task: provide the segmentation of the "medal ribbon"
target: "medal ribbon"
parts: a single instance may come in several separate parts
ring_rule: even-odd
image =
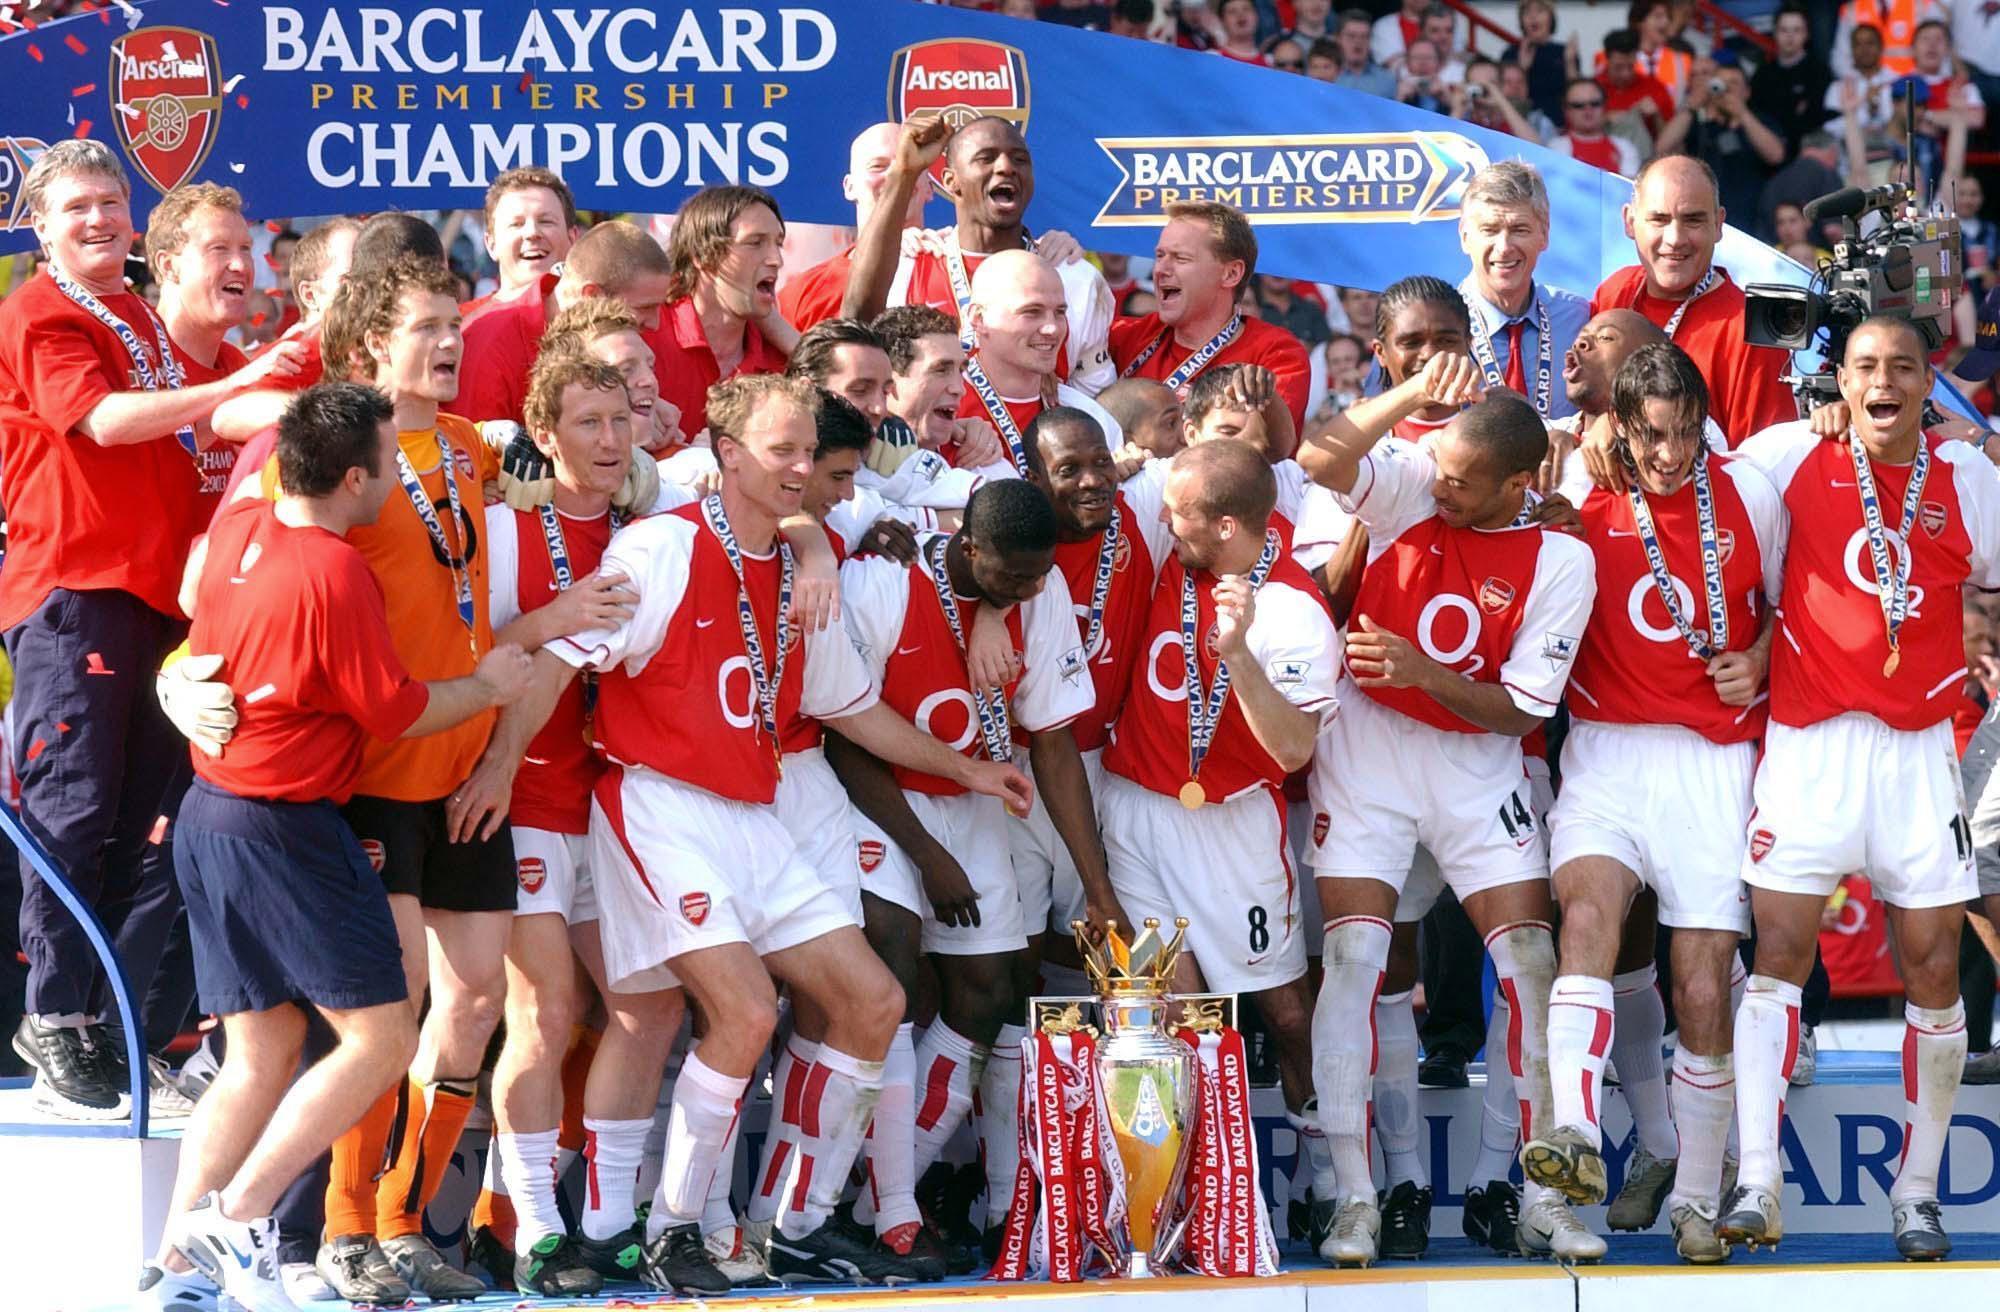
[[[988,758],[996,763],[1012,760],[1012,733],[1009,713],[1004,690],[995,690],[990,696],[986,689],[972,688],[971,693]],[[946,538],[939,534],[926,544],[924,555],[941,607],[961,653],[965,651],[965,638],[956,597],[944,563]]]
[[[1165,386],[1179,394],[1220,352],[1236,339],[1243,327],[1240,314],[1233,314],[1222,329],[1200,348],[1188,357],[1163,380]],[[1174,331],[1168,326],[1121,372],[1121,378],[1133,376],[1161,349]]]
[[[1720,275],[1712,266],[1692,294],[1677,307],[1662,330],[1669,341],[1673,339],[1682,320],[1688,310],[1694,303],[1720,283]],[[1643,295],[1644,285],[1642,280],[1638,295]]]
[[[1903,503],[1899,535],[1903,548],[1900,571],[1891,557],[1877,490],[1866,450],[1854,429],[1850,427],[1847,436],[1848,449],[1854,469],[1872,570],[1883,615],[1892,662],[1898,653],[1900,629],[1907,618],[1909,603],[1908,580],[1912,562],[1912,533],[1918,516],[1931,458],[1927,441],[1920,436]]]
[[[1628,456],[1627,480],[1635,527],[1658,593],[1671,620],[1682,635],[1694,657],[1706,661],[1728,650],[1729,630],[1715,501],[1705,446],[1697,454],[1692,473],[1705,599],[1710,630],[1698,629],[1682,611],[1674,581],[1666,563],[1653,517]]]
[[[775,637],[777,652],[774,665],[767,666],[764,648],[747,587],[740,548],[718,494],[711,494],[702,503],[704,518],[721,543],[738,584],[738,616],[745,652],[751,670],[758,709],[761,734],[769,735],[774,757],[782,758],[777,719],[777,704],[786,666],[791,636],[790,608],[794,584],[794,562],[789,545],[781,536],[776,540],[781,563],[781,578]]]
[[[1021,431],[1008,408],[974,355],[967,355],[962,372],[1008,446],[1012,461],[1021,477],[1028,478],[1030,468]]]
[[[142,388],[149,392],[180,389],[185,386],[185,379],[162,320],[148,305],[146,311],[154,333],[160,364],[157,371],[134,329],[111,311],[90,291],[51,265],[49,271],[58,290],[79,307],[115,333],[130,357]],[[199,460],[199,450],[193,425],[183,425],[174,435],[191,459]]]
[[[1198,780],[1199,772],[1212,743],[1228,693],[1231,680],[1227,663],[1218,659],[1214,684],[1203,694],[1198,649],[1199,599],[1192,571],[1185,571],[1181,593],[1181,633],[1184,656],[1185,690],[1188,712],[1188,738],[1189,780]],[[1253,593],[1261,586],[1277,555],[1278,535],[1267,528],[1263,550],[1249,577],[1249,585]]]
[[[1122,526],[1122,505],[1115,497],[1111,517],[1103,535],[1095,567],[1090,605],[1084,637],[1084,649],[1086,653],[1094,652],[1100,639]]]
[[[1547,420],[1553,396],[1553,334],[1547,301],[1536,289],[1533,296],[1536,312],[1535,327],[1538,335],[1533,403],[1537,413]],[[1475,291],[1474,280],[1469,276],[1459,286],[1471,314],[1471,350],[1489,388],[1504,387],[1505,379],[1492,344],[1490,327]]]
[[[470,570],[470,548],[462,555],[454,550],[444,531],[434,502],[424,489],[417,473],[399,444],[395,455],[398,477],[436,552],[443,557],[452,576],[457,612],[469,635],[477,635],[476,612]],[[440,454],[440,468],[445,483],[447,503],[455,533],[464,533],[466,529],[458,489],[452,449],[440,432],[434,434]]]

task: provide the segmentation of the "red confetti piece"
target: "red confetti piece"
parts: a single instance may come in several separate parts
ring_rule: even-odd
[[[15,25],[4,17],[0,17],[0,35],[12,35],[17,29]]]
[[[241,109],[247,109],[249,100],[246,94],[239,93],[236,97],[236,102]]]
[[[89,94],[96,90],[96,83],[85,83],[73,88],[72,93],[73,98],[80,98]]]
[[[518,90],[522,92],[527,92],[534,82],[533,75],[528,72],[524,72],[518,85]]]
[[[84,55],[88,53],[88,46],[73,33],[64,36],[65,43],[75,54]]]
[[[262,311],[257,311],[250,316],[249,322],[251,327],[261,327],[268,317],[266,312]]]
[[[47,745],[46,740],[38,738],[31,743],[26,754],[29,762],[33,762],[43,753]]]
[[[65,733],[70,731],[70,725],[65,721],[59,721],[56,726],[57,733]]]
[[[92,125],[92,120],[86,118],[79,121],[73,135],[77,138],[84,138],[89,136]]]
[[[38,62],[43,62],[44,57],[39,47],[33,44],[29,44],[26,48],[31,58]]]
[[[274,219],[265,220],[265,227],[274,234],[283,230],[283,226],[282,222]]]

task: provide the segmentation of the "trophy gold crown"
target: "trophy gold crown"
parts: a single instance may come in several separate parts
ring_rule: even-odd
[[[1099,996],[1164,996],[1170,992],[1177,960],[1182,950],[1189,919],[1177,916],[1171,939],[1161,936],[1159,918],[1146,918],[1138,935],[1127,943],[1116,921],[1109,922],[1102,943],[1090,941],[1085,920],[1072,921],[1072,930],[1092,984]]]

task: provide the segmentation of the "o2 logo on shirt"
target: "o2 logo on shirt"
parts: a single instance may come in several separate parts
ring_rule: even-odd
[[[1684,642],[1680,632],[1667,614],[1655,583],[1650,573],[1637,578],[1628,594],[1627,616],[1634,630],[1643,638],[1656,643]],[[1694,597],[1689,587],[1678,575],[1669,575],[1681,615],[1690,616],[1695,614]],[[1647,614],[1649,606],[1665,618],[1665,623],[1655,624]]]
[[[1419,617],[1416,636],[1418,644],[1431,658],[1463,675],[1475,677],[1484,667],[1484,657],[1473,654],[1482,633],[1483,621],[1480,611],[1467,597],[1446,591],[1433,596],[1426,604]],[[1438,635],[1439,620],[1448,612],[1463,616],[1464,631],[1458,643],[1447,647]]]
[[[962,688],[947,688],[930,694],[920,702],[912,719],[916,727],[957,751],[963,752],[973,743],[976,730],[976,713],[970,692]],[[961,707],[963,729],[954,737],[949,737],[934,725],[938,712],[947,706]]]
[[[1876,584],[1865,528],[1856,528],[1848,540],[1843,553],[1843,562],[1847,578],[1855,588],[1871,598],[1880,598],[1880,591]],[[1884,525],[1884,537],[1892,565],[1898,576],[1907,582],[1911,566],[1908,544],[1894,528]],[[1909,620],[1919,620],[1926,591],[1921,585],[1907,584],[1908,607],[1907,616]]]

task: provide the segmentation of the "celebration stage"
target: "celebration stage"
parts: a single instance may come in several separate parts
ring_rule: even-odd
[[[1786,1239],[1778,1252],[1737,1253],[1726,1267],[1697,1269],[1678,1264],[1662,1221],[1651,1234],[1613,1235],[1603,1264],[1576,1268],[1492,1256],[1460,1237],[1459,1191],[1439,1187],[1431,1256],[1421,1263],[1388,1263],[1363,1271],[1332,1271],[1297,1244],[1284,1244],[1285,1271],[1261,1282],[1176,1278],[1063,1285],[964,1281],[895,1290],[852,1291],[826,1286],[736,1293],[717,1301],[747,1308],[949,1307],[1003,1301],[1036,1312],[1289,1312],[1338,1308],[1342,1312],[1502,1312],[1564,1308],[1632,1312],[1768,1308],[1778,1299],[1818,1312],[1847,1308],[1966,1305],[1989,1296],[2000,1266],[2000,1086],[1962,1090],[1942,1174],[1946,1221],[1956,1243],[1953,1261],[1929,1267],[1899,1262],[1887,1234],[1886,1194],[1900,1145],[1902,1102],[1897,1054],[1823,1051],[1817,1085],[1791,1095],[1784,1141]],[[0,1166],[11,1185],[0,1195],[0,1232],[19,1255],[5,1305],[10,1312],[95,1312],[129,1308],[138,1264],[156,1244],[180,1144],[172,1132],[146,1141],[106,1137],[107,1128],[55,1124],[33,1115],[26,1088],[0,1088]],[[1423,1091],[1432,1181],[1462,1185],[1476,1147],[1481,1080],[1476,1066],[1470,1090]],[[433,1240],[447,1253],[457,1253],[485,1152],[483,1136],[469,1135],[428,1221]],[[1297,1148],[1273,1089],[1256,1090],[1257,1132],[1267,1187],[1274,1191],[1291,1172]],[[659,1307],[688,1304],[632,1287],[587,1300],[529,1302],[528,1307]],[[1633,1148],[1622,1101],[1613,1094],[1607,1113],[1613,1189]],[[765,1104],[746,1107],[746,1141],[756,1151]],[[517,1295],[495,1292],[467,1307],[515,1307]],[[1586,1208],[1585,1223],[1602,1225],[1603,1208]]]

